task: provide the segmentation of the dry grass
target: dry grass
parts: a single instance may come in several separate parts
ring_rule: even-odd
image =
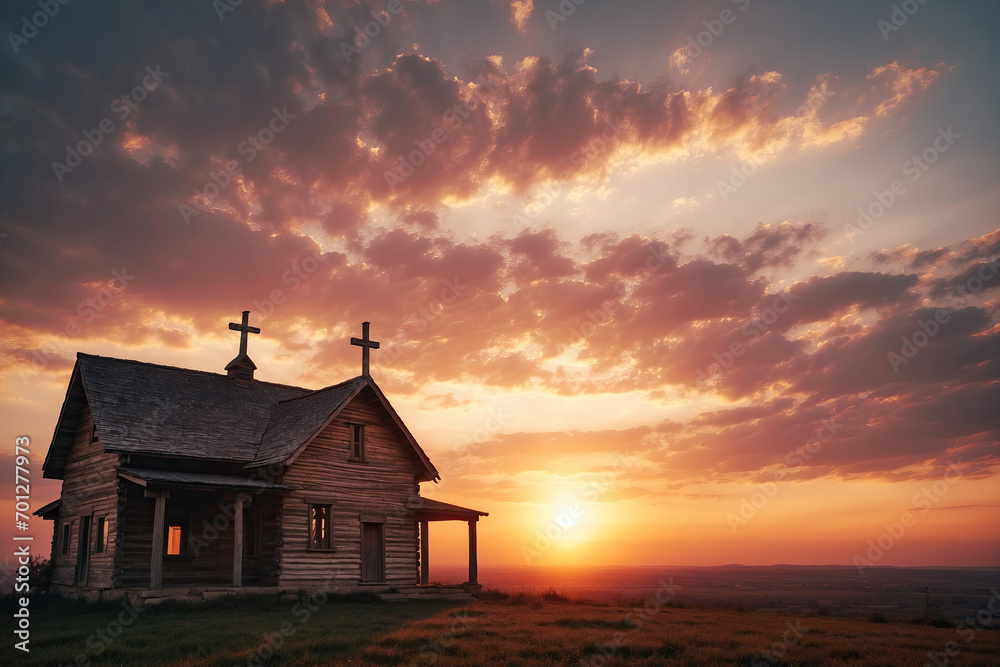
[[[431,664],[440,667],[475,664],[534,665],[728,665],[922,665],[930,660],[928,653],[942,652],[950,641],[958,645],[961,653],[948,659],[948,665],[1000,665],[1000,631],[980,630],[969,643],[953,628],[943,628],[903,621],[874,623],[863,619],[757,613],[723,609],[665,607],[649,613],[640,606],[606,605],[581,601],[548,601],[540,597],[516,596],[505,599],[490,596],[467,607],[410,623],[378,638],[359,653],[350,665]]]
[[[95,633],[119,615],[118,607],[89,608],[55,602],[32,613],[32,654],[17,661],[27,664],[73,664],[75,656],[84,655],[87,664],[197,666],[350,664],[369,665],[590,665],[922,665],[952,642],[961,651],[947,665],[1000,665],[1000,632],[990,628],[976,632],[909,622],[747,612],[737,609],[666,606],[651,611],[641,604],[607,604],[567,599],[559,595],[489,594],[468,605],[440,602],[367,602],[354,599],[324,601],[305,620],[289,605],[265,598],[218,602],[197,607],[171,607],[145,612],[100,653],[87,649]],[[293,629],[272,652],[264,649],[268,633],[274,633],[286,623]]]

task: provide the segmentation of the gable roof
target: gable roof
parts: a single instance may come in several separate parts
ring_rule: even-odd
[[[342,408],[368,384],[362,376],[346,382],[313,392],[304,396],[279,401],[271,411],[270,420],[263,434],[254,465],[265,465],[284,460],[300,446],[311,441]]]
[[[74,440],[77,421],[84,407],[89,404],[100,442],[106,451],[194,459],[228,461],[257,466],[282,461],[302,450],[335,415],[365,387],[371,387],[414,452],[428,481],[440,476],[370,377],[358,377],[318,391],[260,381],[240,382],[221,374],[79,353],[43,469],[46,477],[62,478],[66,458]]]

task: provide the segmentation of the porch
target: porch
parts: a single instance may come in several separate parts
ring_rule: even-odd
[[[123,589],[165,591],[179,597],[199,597],[203,591],[215,591],[222,587],[243,587],[259,593],[261,588],[271,588],[276,567],[278,498],[283,487],[226,475],[156,471],[121,468],[118,475],[127,482],[121,581]]]
[[[464,521],[468,523],[468,579],[462,586],[474,594],[478,594],[482,588],[478,583],[478,559],[477,526],[479,518],[488,515],[488,513],[426,498],[420,498],[410,505],[419,524],[420,563],[420,588],[429,587],[430,575],[429,544],[429,523],[436,521]]]

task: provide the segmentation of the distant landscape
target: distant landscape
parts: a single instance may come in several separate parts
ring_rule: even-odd
[[[727,565],[714,567],[602,568],[571,570],[551,568],[526,568],[492,569],[481,571],[480,580],[486,587],[511,592],[541,593],[551,589],[566,595],[608,602],[646,597],[658,588],[662,579],[680,587],[674,599],[681,602],[711,605],[740,605],[747,610],[850,616],[866,616],[874,612],[902,617],[912,617],[930,613],[954,620],[962,619],[985,607],[995,589],[1000,591],[1000,568],[902,567],[865,567],[863,577],[854,566],[804,566],[790,565],[756,566]],[[462,569],[440,567],[431,571],[443,581],[461,581]]]

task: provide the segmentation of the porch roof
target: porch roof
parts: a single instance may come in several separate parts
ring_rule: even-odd
[[[58,499],[47,504],[33,512],[33,515],[38,516],[42,518],[51,520],[58,516],[58,511],[62,501]]]
[[[240,476],[215,474],[152,470],[124,467],[119,467],[118,472],[119,476],[142,486],[151,484],[159,486],[193,487],[215,489],[240,490],[273,490],[278,491],[289,490],[294,487]]]
[[[426,498],[421,498],[408,506],[413,509],[418,520],[437,521],[446,520],[477,521],[480,516],[488,516],[488,513],[443,502]]]

